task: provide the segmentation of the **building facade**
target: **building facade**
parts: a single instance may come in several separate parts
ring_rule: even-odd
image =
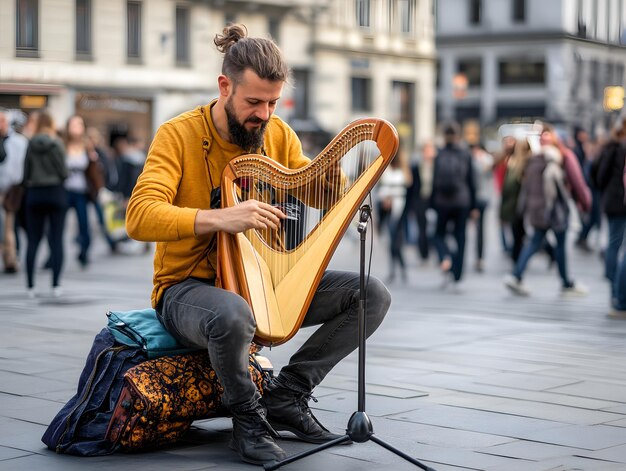
[[[220,72],[221,57],[213,45],[214,35],[230,22],[244,22],[252,36],[272,37],[278,42],[293,70],[293,82],[286,87],[276,112],[304,134],[322,131],[332,136],[351,120],[365,115],[386,118],[396,124],[409,146],[431,136],[434,128],[434,108],[435,56],[432,0],[149,0],[0,0],[0,30],[7,33],[0,36],[0,106],[26,111],[47,106],[61,123],[73,113],[82,114],[89,125],[98,126],[106,136],[129,132],[148,142],[161,123],[181,112],[207,102],[217,95],[216,79]]]
[[[605,107],[604,95],[606,87],[623,87],[626,61],[626,39],[624,35],[626,2],[621,0],[438,0],[436,6],[436,36],[438,55],[437,115],[440,120],[477,121],[483,126],[521,120],[544,119],[566,127],[580,125],[600,133],[609,127],[619,111]]]

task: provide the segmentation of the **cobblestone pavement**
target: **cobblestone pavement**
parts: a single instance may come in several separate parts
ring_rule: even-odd
[[[490,234],[488,255],[484,273],[474,273],[473,242],[469,237],[465,279],[459,287],[446,286],[434,265],[419,264],[413,247],[407,248],[408,281],[388,284],[394,300],[386,321],[367,343],[366,408],[377,436],[437,470],[505,470],[509,471],[626,470],[626,322],[607,317],[609,292],[598,253],[582,253],[571,247],[570,268],[576,279],[590,288],[588,297],[561,299],[556,271],[542,255],[533,258],[526,277],[533,296],[517,299],[501,285],[510,264],[499,248],[495,234]],[[242,463],[227,446],[231,424],[227,418],[196,422],[185,440],[175,447],[147,453],[90,458],[55,455],[39,441],[48,423],[75,391],[79,375],[94,335],[105,326],[105,311],[148,307],[153,257],[139,249],[130,254],[109,256],[98,238],[89,268],[81,270],[68,246],[63,297],[56,299],[46,294],[50,275],[41,269],[36,276],[42,292],[34,301],[26,297],[24,274],[0,276],[0,470],[26,470],[208,470],[255,469]],[[372,441],[329,449],[283,468],[287,470],[407,470],[416,468]],[[357,404],[357,354],[343,360],[314,392],[319,402],[312,404],[318,418],[333,431],[342,432]],[[352,227],[332,262],[331,268],[358,270],[358,242]],[[306,328],[284,346],[264,351],[278,370],[312,330]],[[375,236],[372,273],[383,278],[387,274],[386,245]],[[309,445],[290,440],[280,440],[288,453],[309,449]]]

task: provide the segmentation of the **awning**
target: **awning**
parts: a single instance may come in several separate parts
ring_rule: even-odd
[[[60,85],[45,84],[29,83],[0,83],[0,93],[3,94],[36,95],[56,95],[62,93],[65,89],[65,87]]]

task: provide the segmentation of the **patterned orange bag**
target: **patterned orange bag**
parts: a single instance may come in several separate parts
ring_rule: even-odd
[[[146,361],[130,369],[125,373],[123,387],[107,431],[107,439],[114,443],[117,450],[125,452],[135,452],[172,444],[179,440],[190,427],[193,421],[203,419],[228,415],[228,411],[222,406],[221,399],[223,390],[211,365],[206,350],[191,353],[159,358]],[[264,385],[271,375],[271,365],[267,359],[258,355],[256,347],[251,346],[249,371],[254,382],[262,394]]]

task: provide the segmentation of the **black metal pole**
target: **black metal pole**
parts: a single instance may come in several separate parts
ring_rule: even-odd
[[[366,347],[366,323],[365,318],[366,304],[365,265],[366,254],[365,253],[367,227],[371,214],[371,210],[368,205],[364,205],[360,210],[358,230],[360,234],[360,295],[358,317],[358,412],[365,412],[365,369]]]

